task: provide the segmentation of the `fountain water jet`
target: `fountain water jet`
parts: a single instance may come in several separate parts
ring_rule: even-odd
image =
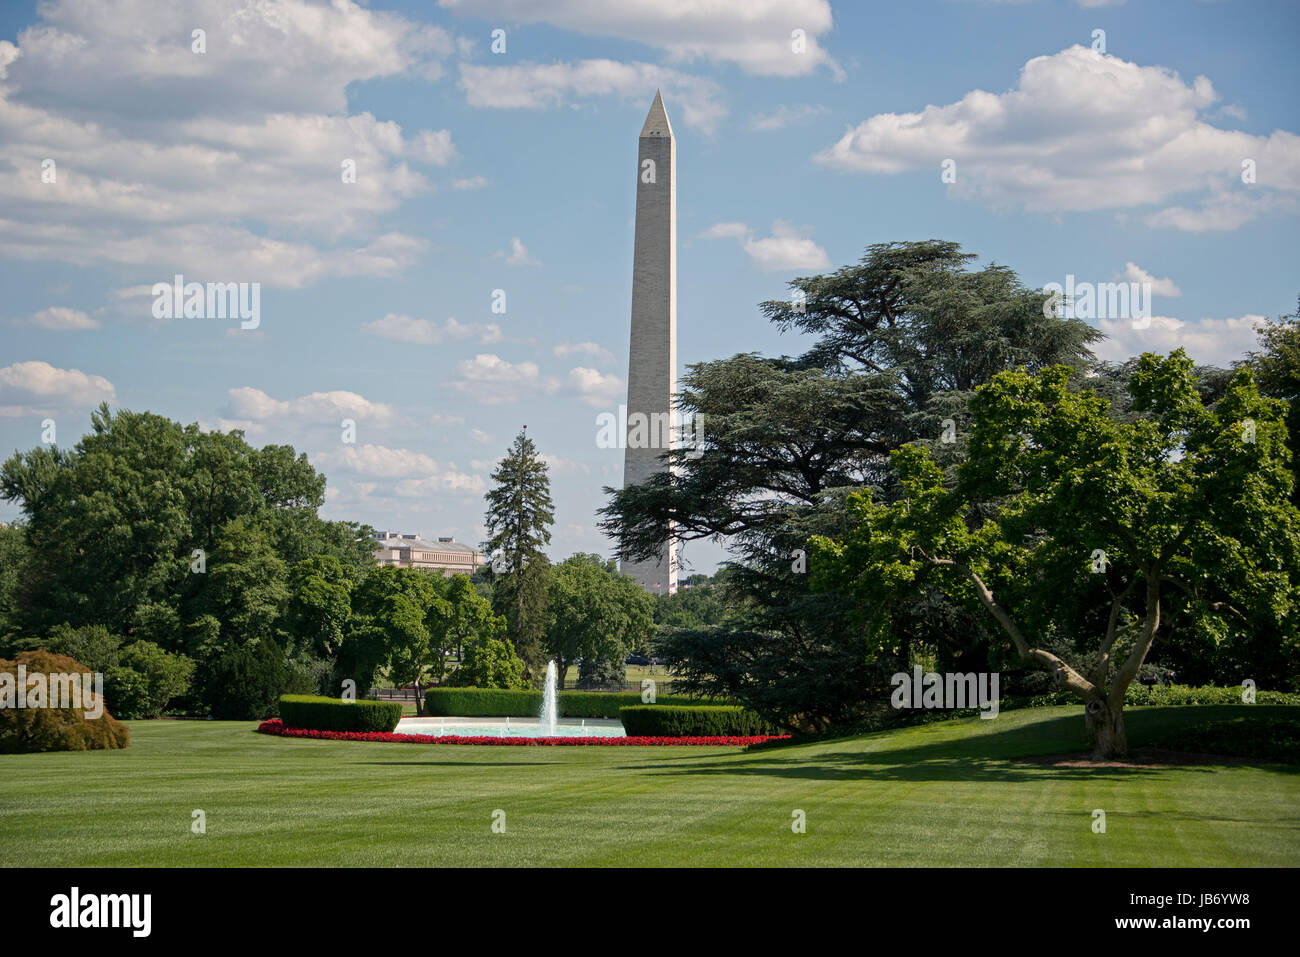
[[[555,660],[548,661],[541,712],[539,716],[540,732],[546,736],[554,736],[558,716],[557,695],[557,670]]]

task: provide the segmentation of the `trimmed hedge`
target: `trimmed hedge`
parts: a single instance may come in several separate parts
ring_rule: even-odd
[[[279,698],[279,711],[284,724],[290,727],[321,731],[392,732],[402,716],[403,706],[398,702],[384,702],[361,699],[352,701],[309,695],[284,695]]]
[[[719,705],[719,700],[675,695],[658,696],[654,705],[648,705],[643,702],[639,692],[588,692],[574,691],[559,693],[559,707],[561,715],[568,717],[620,719],[622,709],[626,707],[654,707],[671,706],[686,708]]]
[[[534,690],[517,690],[437,687],[425,691],[423,715],[428,716],[482,716],[519,717],[536,716],[541,709],[542,693]]]
[[[1242,705],[1242,686],[1216,686],[1160,685],[1152,686],[1133,684],[1126,691],[1124,707],[1212,705]],[[1004,699],[1000,710],[1010,710],[1016,707],[1043,707],[1067,704],[1081,704],[1079,698],[1069,692],[1055,692],[1021,699]],[[1256,694],[1256,703],[1262,705],[1300,705],[1300,693],[1258,690]]]
[[[627,706],[620,709],[619,716],[628,736],[677,737],[757,736],[772,733],[772,727],[757,714],[740,706],[699,706],[687,707],[658,704]]]
[[[536,717],[541,709],[543,693],[536,690],[510,690],[437,687],[425,692],[424,716],[451,716]],[[618,718],[622,707],[644,704],[638,692],[616,693],[564,691],[557,696],[560,716],[586,718]],[[688,706],[717,704],[716,700],[678,696],[663,696],[656,699],[664,705]]]

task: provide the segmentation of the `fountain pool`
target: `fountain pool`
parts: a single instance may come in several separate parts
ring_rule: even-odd
[[[553,726],[543,726],[538,719],[512,719],[508,726],[502,718],[449,717],[445,718],[405,718],[400,721],[393,733],[412,735],[478,737],[626,737],[625,732],[620,722],[613,720],[586,719],[585,724],[579,721],[558,722]]]

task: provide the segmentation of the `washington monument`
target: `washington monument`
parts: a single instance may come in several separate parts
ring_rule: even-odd
[[[632,486],[667,468],[661,457],[675,444],[674,394],[676,390],[676,273],[675,140],[661,96],[657,91],[639,137],[627,414],[629,424],[625,451],[624,488]],[[622,571],[652,593],[667,594],[677,591],[676,542],[671,542],[657,556],[643,561],[622,563]],[[638,419],[652,426],[635,430],[630,425]]]

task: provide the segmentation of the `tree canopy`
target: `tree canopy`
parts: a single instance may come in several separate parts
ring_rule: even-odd
[[[1068,367],[1000,373],[971,400],[972,432],[954,484],[947,484],[930,448],[914,443],[891,455],[903,492],[895,501],[876,501],[869,490],[849,498],[856,526],[848,536],[815,538],[812,572],[817,586],[852,593],[859,601],[869,647],[890,643],[893,617],[928,585],[988,616],[1021,658],[1051,673],[1057,685],[1082,699],[1097,756],[1111,757],[1127,750],[1121,713],[1125,694],[1168,619],[1220,642],[1272,640],[1268,661],[1289,668],[1294,680],[1300,569],[1300,514],[1288,498],[1292,489],[1284,403],[1261,396],[1249,371],[1234,374],[1221,399],[1207,404],[1198,390],[1191,361],[1179,350],[1169,357],[1141,356],[1129,386],[1138,420],[1117,422],[1106,399],[1085,385],[1073,389]]]

